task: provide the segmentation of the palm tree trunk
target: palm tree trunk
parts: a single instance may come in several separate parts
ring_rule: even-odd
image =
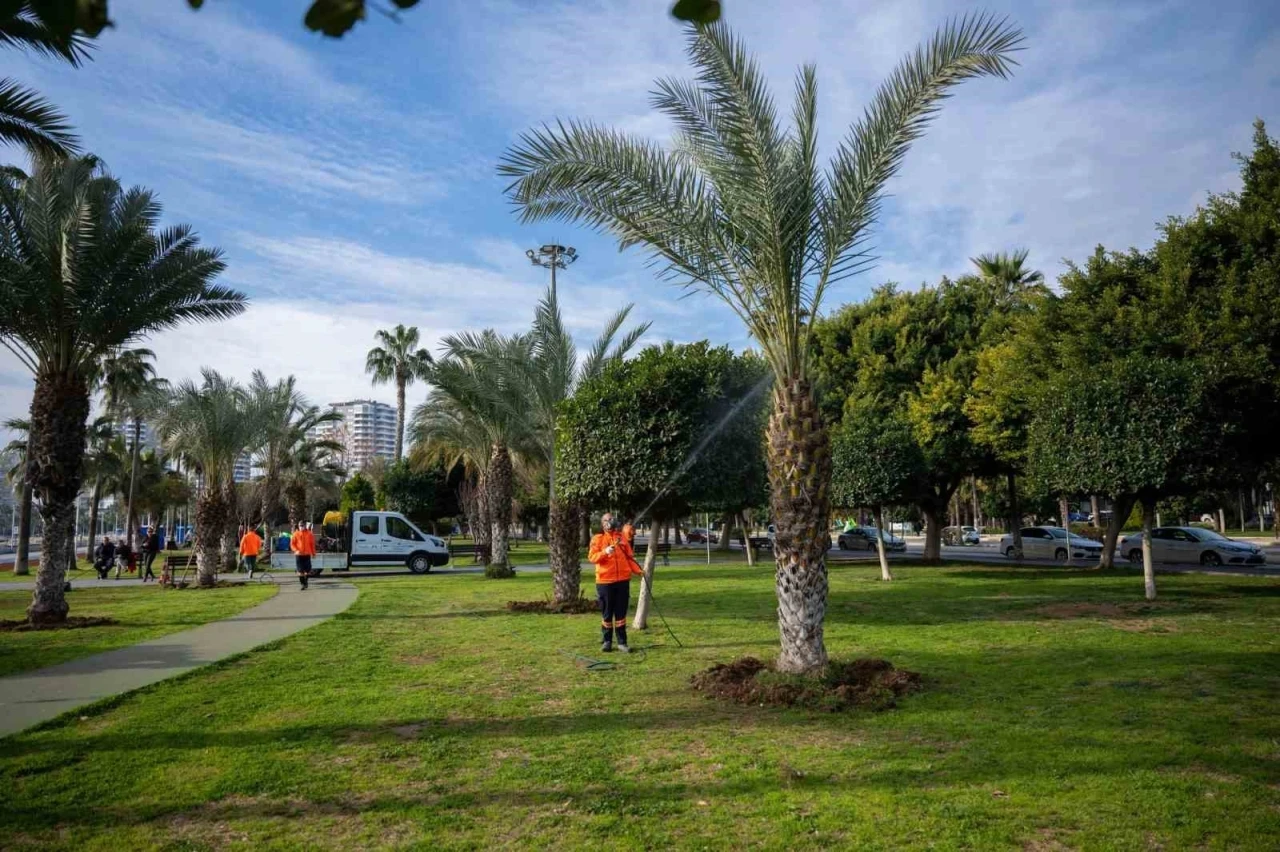
[[[1142,549],[1145,595],[1146,600],[1154,600],[1156,596],[1151,538],[1153,529],[1156,525],[1155,520],[1154,500],[1143,499],[1143,530]]]
[[[1110,569],[1114,567],[1114,552],[1123,526],[1127,520],[1136,500],[1132,495],[1124,495],[1113,499],[1111,517],[1107,525],[1103,543],[1103,548],[1098,567],[1102,569]]]
[[[1023,542],[1021,532],[1021,514],[1018,502],[1018,494],[1016,484],[1016,475],[1011,469],[1007,474],[1009,509],[1010,514],[1008,521],[1016,560],[1020,561],[1023,557]]]
[[[236,572],[238,559],[237,497],[234,479],[229,479],[225,485],[223,501],[226,508],[221,531],[221,571],[228,573]]]
[[[307,519],[306,504],[306,490],[304,485],[292,484],[285,488],[284,493],[287,504],[290,527]]]
[[[577,599],[580,594],[581,573],[578,537],[578,524],[579,508],[572,502],[553,497],[549,509],[549,559],[553,582],[553,593],[554,603],[561,604]]]
[[[775,580],[781,648],[776,667],[781,671],[792,673],[816,673],[825,669],[828,659],[823,637],[828,581],[825,557],[828,546],[829,486],[831,475],[830,440],[807,379],[794,378],[776,384],[773,391],[773,408],[767,428],[768,471],[771,488],[771,507],[776,526],[775,561]]]
[[[30,574],[29,556],[32,525],[33,491],[31,484],[26,480],[24,473],[22,486],[18,518],[19,529],[14,571],[15,576],[25,576]]]
[[[877,505],[874,510],[874,515],[877,532],[877,538],[879,562],[881,570],[881,579],[885,581],[891,581],[893,578],[890,570],[885,547],[884,540],[883,506]]]
[[[197,567],[197,581],[200,586],[209,587],[216,585],[218,571],[220,564],[220,537],[225,524],[226,510],[224,491],[219,484],[206,482],[205,487],[196,505],[196,532],[194,545]]]
[[[509,548],[508,535],[512,504],[512,464],[509,450],[502,444],[494,444],[491,454],[487,487],[489,502],[489,517],[491,530],[492,562],[502,566],[507,565]]]
[[[130,480],[126,508],[126,539],[129,549],[133,548],[136,524],[134,503],[135,487],[140,451],[140,437],[141,425],[140,420],[135,415],[133,441],[131,453],[131,465]]]
[[[406,410],[406,377],[397,370],[396,378],[397,390],[397,418],[394,459],[398,461],[402,458],[403,440]]]
[[[85,446],[85,426],[89,412],[88,384],[78,375],[37,375],[32,401],[25,472],[34,496],[39,498],[44,526],[41,558],[33,600],[27,611],[31,623],[57,623],[65,621],[68,610],[64,589],[66,567],[75,553],[74,533],[75,501],[82,483]]]

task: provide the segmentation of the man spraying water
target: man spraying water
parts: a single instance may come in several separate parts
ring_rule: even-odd
[[[596,567],[596,591],[602,614],[602,652],[613,651],[613,640],[616,635],[618,651],[629,653],[626,623],[631,576],[644,574],[635,560],[631,543],[624,533],[622,524],[610,512],[602,515],[601,532],[595,535],[590,542],[588,558]]]

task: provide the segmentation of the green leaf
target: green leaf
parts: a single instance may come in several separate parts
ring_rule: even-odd
[[[671,14],[677,19],[693,23],[706,24],[714,23],[721,18],[721,3],[716,0],[678,0],[673,7]]]
[[[315,0],[305,15],[304,24],[309,30],[322,32],[327,37],[339,38],[347,32],[359,21],[365,18],[365,5],[363,0]]]

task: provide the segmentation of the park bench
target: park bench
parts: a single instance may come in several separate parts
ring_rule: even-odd
[[[768,536],[754,536],[749,539],[751,545],[756,551],[763,550],[772,550],[773,542]]]
[[[175,574],[175,569],[181,569],[184,579],[189,570],[195,567],[195,554],[193,550],[184,554],[178,555],[166,555],[163,561],[159,581],[162,586],[171,586],[176,585]]]
[[[669,556],[671,549],[670,543],[659,543],[655,545],[655,555],[661,557],[664,566],[669,565]],[[634,546],[634,556],[638,561],[642,561],[647,554],[648,544],[638,544]]]
[[[455,544],[451,542],[447,545],[451,561],[456,557],[461,556],[469,556],[473,558],[473,561],[480,561],[481,551],[488,550],[488,545],[479,545],[472,543]]]

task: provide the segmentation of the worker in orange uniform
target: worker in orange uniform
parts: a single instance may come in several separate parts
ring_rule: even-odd
[[[252,581],[263,542],[252,527],[249,527],[239,541],[239,553],[242,563],[248,568],[248,579]]]
[[[291,540],[291,548],[295,555],[296,570],[302,590],[306,590],[308,586],[308,579],[311,573],[312,559],[316,552],[314,537],[304,524],[299,522],[295,525]]]
[[[602,652],[613,651],[613,640],[616,635],[618,651],[629,653],[626,631],[626,619],[629,602],[630,579],[632,575],[641,575],[643,571],[634,559],[633,548],[623,531],[623,524],[610,513],[602,515],[602,531],[591,538],[588,558],[596,567],[596,591],[602,614]]]

